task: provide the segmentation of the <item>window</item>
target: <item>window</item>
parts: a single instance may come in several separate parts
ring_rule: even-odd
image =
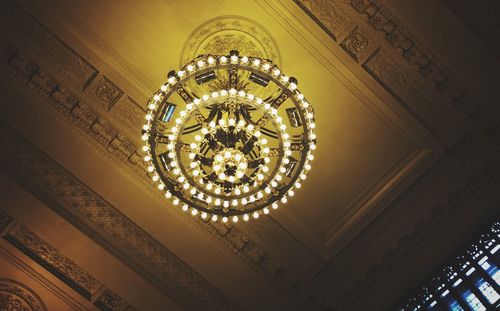
[[[500,249],[500,221],[496,221],[486,232],[447,265],[436,273],[431,280],[417,290],[416,294],[410,298],[398,310],[402,311],[425,310],[442,310],[461,311],[470,310],[477,311],[500,310],[500,265],[497,253]]]
[[[485,297],[491,304],[493,304],[499,300],[500,296],[493,288],[489,283],[482,278],[481,277],[477,283],[476,281],[476,286]]]
[[[475,311],[485,311],[486,309],[485,307],[480,301],[470,290],[466,290],[463,295],[468,305]]]

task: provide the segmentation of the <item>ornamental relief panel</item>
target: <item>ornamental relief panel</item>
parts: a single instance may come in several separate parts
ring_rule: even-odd
[[[192,59],[199,55],[205,54],[224,55],[229,54],[229,50],[239,50],[241,55],[261,57],[267,59],[272,59],[276,64],[281,65],[280,53],[277,44],[270,34],[261,26],[257,23],[247,18],[240,16],[220,16],[201,25],[191,33],[184,46],[181,57],[180,66],[182,66]]]
[[[47,310],[43,302],[40,298],[36,293],[26,286],[16,281],[4,278],[0,278],[0,310],[9,311],[45,311]]]

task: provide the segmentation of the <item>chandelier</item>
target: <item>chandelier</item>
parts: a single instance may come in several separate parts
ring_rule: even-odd
[[[201,55],[189,62],[177,72],[169,72],[167,81],[150,99],[147,105],[146,123],[143,127],[142,134],[144,157],[148,173],[159,190],[176,205],[195,216],[214,221],[236,222],[240,219],[247,221],[252,217],[258,218],[285,203],[308,176],[313,158],[312,151],[316,149],[315,121],[314,110],[297,87],[297,78],[287,76],[270,60],[253,57],[240,56],[238,51],[232,50],[229,55]]]

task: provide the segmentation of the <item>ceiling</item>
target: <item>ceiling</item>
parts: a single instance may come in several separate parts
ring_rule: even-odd
[[[484,26],[491,14],[481,15],[484,9],[469,10],[474,1],[437,1],[353,0],[173,1],[19,0],[0,3],[0,72],[2,145],[6,147],[1,156],[2,210],[7,214],[1,247],[3,259],[24,272],[10,276],[35,290],[47,306],[62,309],[103,309],[105,288],[120,299],[110,310],[213,310],[383,310],[394,308],[410,291],[497,213],[500,166],[500,110],[497,97],[499,61],[496,42],[489,40],[499,29]],[[187,39],[200,24],[226,16],[233,20],[248,19],[256,22],[274,39],[282,68],[299,79],[299,86],[316,110],[318,146],[310,177],[288,206],[256,221],[231,225],[203,222],[171,206],[150,184],[141,161],[139,134],[148,97],[164,82],[167,71],[178,68]],[[99,281],[87,283],[78,293],[61,256]],[[55,259],[49,260],[18,244],[28,239],[51,245]],[[47,280],[55,289],[51,291],[33,278]],[[20,224],[39,238],[16,231]],[[28,277],[25,269],[37,269]]]

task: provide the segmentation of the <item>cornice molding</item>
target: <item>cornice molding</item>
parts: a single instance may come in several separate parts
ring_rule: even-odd
[[[106,311],[120,311],[134,309],[125,300],[104,285],[93,276],[84,270],[44,240],[30,230],[25,226],[14,219],[4,211],[0,210],[1,225],[8,229],[3,231],[1,235],[4,239],[69,286],[77,292],[83,297],[94,304],[99,310]]]

